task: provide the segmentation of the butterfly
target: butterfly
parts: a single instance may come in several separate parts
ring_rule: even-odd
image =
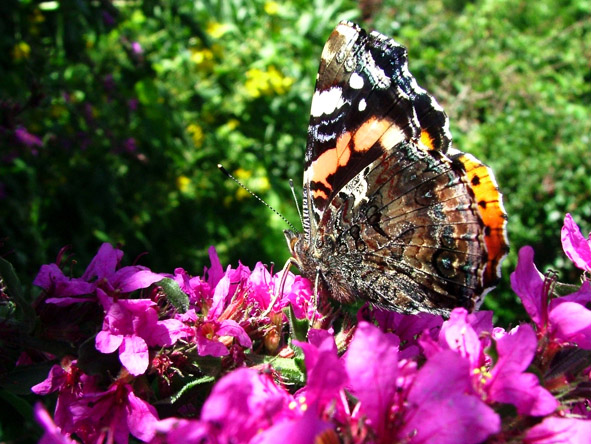
[[[392,39],[377,32],[368,33],[354,23],[343,21],[333,31],[323,49],[313,97],[306,149],[303,191],[303,232],[284,231],[293,260],[303,275],[317,284],[318,291],[342,303],[366,301],[376,306],[404,313],[425,312],[444,315],[457,306],[472,310],[479,307],[486,293],[498,283],[501,263],[508,252],[506,229],[507,217],[493,172],[473,156],[452,148],[447,115],[433,97],[420,87],[408,69],[406,49]]]

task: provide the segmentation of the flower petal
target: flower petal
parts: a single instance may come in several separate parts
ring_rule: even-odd
[[[119,358],[122,363],[132,375],[137,376],[143,374],[147,370],[149,362],[149,356],[147,344],[142,338],[135,336],[125,337],[120,348]]]
[[[574,221],[570,214],[566,214],[561,232],[561,238],[563,250],[569,259],[573,262],[576,267],[586,271],[591,271],[591,246],[588,240],[584,238],[578,226]]]
[[[546,309],[544,306],[546,303],[544,292],[544,280],[543,276],[537,269],[533,261],[534,255],[533,247],[525,246],[520,249],[517,267],[510,277],[512,290],[518,295],[531,318],[539,327],[543,327],[546,321]]]
[[[414,442],[424,444],[454,444],[458,443],[473,444],[484,442],[489,435],[500,432],[501,426],[500,418],[495,411],[476,397],[461,393],[455,393],[434,401],[430,401],[420,404],[404,424],[402,429],[398,431],[398,438],[413,437],[407,440],[403,438],[396,442]]]
[[[530,429],[526,434],[524,441],[525,444],[544,444],[567,443],[587,443],[591,434],[591,421],[579,419],[571,418],[548,417],[543,421]]]
[[[119,348],[123,341],[123,335],[115,335],[107,330],[103,330],[96,335],[95,342],[95,346],[97,350],[103,353],[111,353],[115,351]]]
[[[393,397],[396,391],[396,379],[398,375],[398,350],[399,340],[394,334],[381,332],[379,328],[366,322],[361,322],[358,326],[353,339],[345,356],[346,366],[350,382],[351,391],[360,400],[361,410],[369,419],[375,432],[379,435],[385,429]]]
[[[155,408],[145,401],[139,398],[131,391],[128,393],[128,404],[126,405],[127,423],[131,434],[142,441],[146,442],[152,439],[156,430],[156,425],[159,419]]]
[[[123,251],[115,248],[110,243],[103,243],[85,271],[82,277],[85,281],[90,281],[94,278],[101,279],[109,276],[114,273],[119,262],[123,256]]]
[[[244,329],[236,321],[228,319],[221,322],[220,326],[216,333],[219,336],[231,336],[237,339],[240,345],[249,349],[252,345],[252,341]]]
[[[591,350],[591,311],[580,304],[575,302],[564,302],[552,309],[549,316],[552,332],[555,338],[563,341],[576,343],[580,347],[587,350]]]

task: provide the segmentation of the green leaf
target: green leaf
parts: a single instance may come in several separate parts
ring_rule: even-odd
[[[204,376],[195,380],[191,381],[184,386],[175,394],[170,397],[169,400],[171,404],[176,402],[186,393],[194,388],[204,384],[208,384],[215,381],[215,377],[211,376]]]
[[[180,313],[184,313],[188,310],[189,306],[189,299],[188,295],[181,290],[179,284],[174,280],[169,278],[165,278],[157,283],[163,290],[167,298],[171,303]]]
[[[138,96],[138,100],[145,105],[155,105],[159,97],[158,90],[154,82],[150,79],[146,79],[140,81],[135,84],[135,90]]]
[[[41,382],[46,379],[50,369],[54,363],[52,362],[44,362],[29,365],[17,366],[9,373],[0,378],[0,386],[2,389],[15,395],[28,395],[32,394],[31,387]]]
[[[307,319],[299,320],[296,317],[291,304],[283,309],[283,313],[287,316],[289,325],[290,333],[291,338],[296,340],[303,341],[307,341],[307,333],[310,328],[310,324]]]
[[[22,315],[22,318],[25,322],[27,332],[31,329],[35,315],[30,303],[24,299],[20,282],[12,264],[4,259],[0,257],[0,284],[6,287],[6,292],[15,303],[17,311]]]

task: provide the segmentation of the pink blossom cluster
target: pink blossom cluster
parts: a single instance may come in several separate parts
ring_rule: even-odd
[[[65,276],[58,264],[43,265],[34,283],[44,290],[40,307],[85,314],[78,319],[96,323],[96,335],[84,336],[85,327],[69,330],[70,340],[79,343],[78,354],[60,356],[45,380],[31,388],[38,395],[58,394],[53,417],[38,403],[35,416],[45,431],[42,443],[103,442],[127,443],[131,436],[143,442],[164,443],[258,444],[267,443],[441,443],[522,442],[529,443],[588,442],[591,435],[591,309],[591,285],[586,274],[570,294],[556,297],[554,276],[544,276],[535,267],[533,248],[523,247],[510,283],[531,319],[509,330],[494,326],[492,311],[472,313],[456,308],[447,320],[430,314],[405,315],[364,306],[354,319],[318,306],[311,283],[289,272],[271,273],[260,263],[252,270],[244,266],[222,268],[214,249],[210,250],[211,267],[198,277],[178,268],[172,275],[158,274],[138,265],[121,267],[122,252],[105,243],[80,279]],[[583,237],[570,215],[566,216],[562,233],[564,253],[585,273],[591,272],[591,240]],[[78,310],[81,305],[95,310]]]

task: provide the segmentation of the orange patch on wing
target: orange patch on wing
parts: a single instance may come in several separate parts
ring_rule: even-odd
[[[380,119],[373,117],[364,122],[355,132],[353,137],[354,145],[354,150],[357,152],[364,152],[369,150],[379,140],[388,136],[391,131],[398,131],[397,127],[393,126],[393,122],[387,119]]]
[[[471,155],[462,154],[459,158],[466,170],[470,185],[474,193],[479,213],[486,227],[485,236],[488,258],[487,265],[484,271],[484,281],[485,287],[495,283],[500,275],[499,265],[508,252],[508,244],[506,233],[507,216],[502,203],[502,198],[491,170]]]
[[[315,160],[313,169],[312,181],[323,184],[327,189],[332,190],[332,186],[328,181],[328,177],[336,172],[338,168],[347,164],[351,156],[351,149],[349,146],[352,136],[350,132],[344,132],[337,140],[336,147],[325,151]],[[312,192],[313,198],[328,198],[326,192],[320,189],[317,189]]]
[[[352,152],[365,152],[372,148],[378,141],[387,142],[396,139],[401,139],[402,135],[400,129],[387,119],[374,118],[366,120],[355,132],[345,132],[337,139],[336,146],[323,152],[314,162],[312,181],[322,184],[330,193],[332,190],[332,184],[328,182],[328,177],[336,172],[338,168],[346,166],[350,159]],[[316,189],[312,191],[312,196],[316,199],[328,199],[327,192],[323,189]]]
[[[423,129],[421,132],[420,139],[420,144],[425,146],[428,150],[434,150],[435,148],[433,141],[433,139],[427,131]]]

